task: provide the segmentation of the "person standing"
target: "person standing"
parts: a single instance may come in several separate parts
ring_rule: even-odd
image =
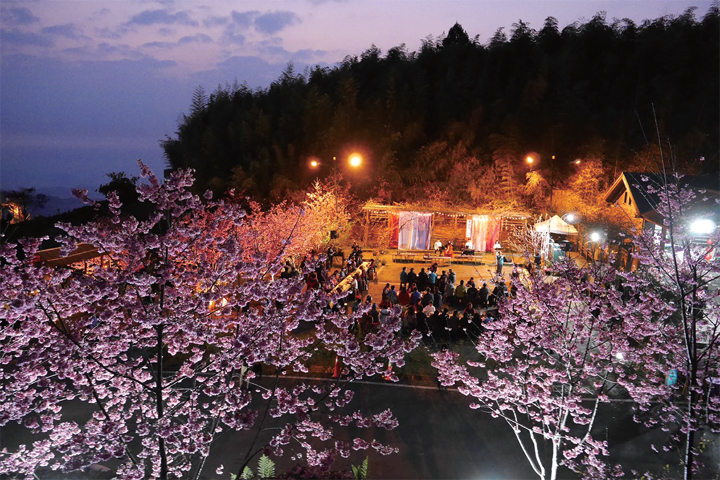
[[[394,305],[398,303],[398,295],[394,285],[393,284],[387,294],[388,300]]]
[[[431,269],[429,273],[428,274],[428,285],[431,289],[436,286],[437,277],[437,273]]]
[[[408,289],[412,289],[413,285],[418,286],[416,285],[417,283],[418,277],[414,270],[415,269],[411,267],[409,273],[408,272],[407,277]]]
[[[497,274],[500,275],[502,274],[502,270],[504,263],[504,257],[501,251],[499,249],[496,254],[496,260]]]
[[[418,275],[417,282],[418,289],[422,292],[423,291],[425,291],[428,285],[429,278],[427,273],[424,268],[421,268],[421,269]]]
[[[407,267],[402,267],[402,271],[400,273],[400,279],[399,277],[400,283],[400,287],[407,287],[408,275],[408,274],[406,270]]]

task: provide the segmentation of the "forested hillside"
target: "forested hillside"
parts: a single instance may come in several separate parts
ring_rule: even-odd
[[[671,147],[678,162],[686,166],[705,156],[704,169],[717,169],[719,145],[719,13],[717,4],[708,13],[689,10],[681,16],[647,20],[638,25],[629,20],[608,20],[603,13],[559,30],[557,19],[549,17],[538,31],[519,20],[507,34],[500,28],[486,45],[470,37],[458,23],[438,38],[427,37],[418,52],[410,52],[403,44],[384,53],[373,46],[358,57],[348,56],[337,68],[316,68],[300,74],[290,66],[270,88],[254,91],[242,85],[227,85],[207,95],[200,86],[174,137],[167,137],[162,143],[170,167],[194,167],[201,185],[221,191],[234,186],[257,198],[275,201],[331,172],[334,156],[339,170],[344,171],[342,160],[352,151],[362,152],[365,162],[357,172],[343,172],[360,196],[392,201],[432,198],[452,204],[486,204],[490,202],[528,200],[523,184],[528,168],[524,160],[531,151],[539,160],[534,167],[555,182],[571,177],[575,159],[593,160],[602,166],[603,183],[623,169],[650,170],[659,145]],[[310,171],[309,158],[320,159],[321,169]]]

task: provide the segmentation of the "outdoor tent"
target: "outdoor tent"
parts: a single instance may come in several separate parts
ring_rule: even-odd
[[[540,232],[556,234],[575,235],[578,233],[575,227],[565,221],[559,216],[556,215],[545,221],[534,224],[535,231]]]

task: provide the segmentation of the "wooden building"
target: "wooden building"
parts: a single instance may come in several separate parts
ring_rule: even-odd
[[[499,224],[499,240],[501,244],[512,234],[513,230],[520,228],[527,228],[528,223],[533,223],[531,214],[524,212],[500,213],[467,208],[434,208],[412,205],[385,205],[368,202],[363,208],[363,244],[366,248],[379,249],[386,249],[397,248],[397,231],[399,226],[393,219],[402,212],[409,212],[430,216],[430,237],[428,243],[431,249],[437,240],[445,244],[452,242],[456,250],[461,249],[469,237],[468,233],[468,220],[481,216],[485,216]],[[482,251],[491,251],[486,248]]]

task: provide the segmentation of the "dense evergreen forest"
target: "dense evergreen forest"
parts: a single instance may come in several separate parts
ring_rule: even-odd
[[[717,172],[720,124],[719,8],[716,4],[699,19],[693,8],[678,17],[664,17],[637,24],[627,19],[608,21],[604,12],[559,30],[557,19],[549,16],[538,31],[518,20],[508,34],[499,28],[486,45],[456,24],[439,38],[427,37],[417,53],[401,45],[383,53],[373,45],[359,56],[349,56],[335,68],[316,67],[299,75],[290,64],[280,78],[267,89],[253,90],[244,85],[225,85],[209,95],[199,86],[174,138],[167,137],[162,143],[169,167],[194,167],[201,186],[221,192],[232,186],[260,199],[278,201],[307,186],[315,178],[339,170],[362,198],[375,197],[382,201],[415,201],[429,198],[451,204],[483,205],[527,200],[527,154],[535,155],[535,167],[553,187],[572,176],[575,159],[589,160],[600,166],[601,185],[623,170],[654,170],[658,152],[671,153],[679,169],[701,173]],[[361,152],[365,161],[358,171],[349,171],[342,160],[352,151]],[[309,169],[312,157],[322,162],[319,170]]]

